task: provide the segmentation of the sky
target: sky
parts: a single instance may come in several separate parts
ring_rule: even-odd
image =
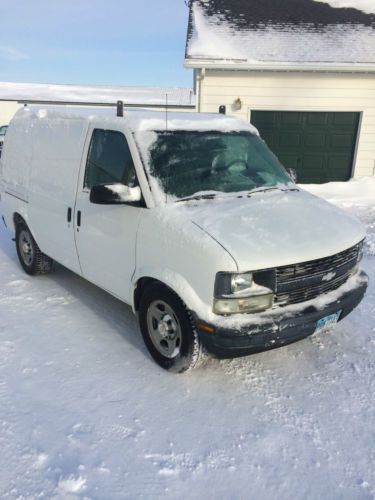
[[[116,85],[183,86],[192,86],[193,72],[183,67],[188,13],[184,0],[0,0],[1,21],[0,26],[0,81],[15,82]]]

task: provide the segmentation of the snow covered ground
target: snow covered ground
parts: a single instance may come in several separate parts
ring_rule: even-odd
[[[363,265],[372,279],[367,296],[359,308],[334,329],[290,346],[246,358],[225,361],[209,360],[199,369],[183,376],[172,375],[161,370],[148,356],[137,329],[136,321],[128,307],[60,266],[48,277],[31,278],[23,273],[17,261],[14,245],[5,229],[0,229],[0,499],[71,498],[109,499],[148,498],[369,499],[375,496],[375,181],[370,178],[345,184],[307,187],[360,217],[367,226],[369,237]]]

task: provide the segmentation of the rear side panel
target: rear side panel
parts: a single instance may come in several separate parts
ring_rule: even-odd
[[[74,217],[69,220],[68,213],[74,214],[74,210],[78,176],[83,147],[87,131],[87,119],[73,116],[49,116],[47,111],[24,108],[17,113],[10,125],[2,159],[3,165],[3,205],[2,209],[8,227],[13,227],[13,216],[15,212],[20,213],[26,221],[42,252],[79,274],[80,268],[74,238]]]
[[[54,119],[40,119],[32,134],[34,138],[33,144],[34,150],[30,175],[29,196],[29,217],[34,235],[42,251],[62,264],[74,271],[80,273],[80,268],[74,240],[74,220],[68,216],[74,213],[74,208],[79,170],[83,147],[87,129],[85,120],[77,119],[52,118]]]
[[[0,162],[0,170],[1,206],[2,213],[9,229],[13,229],[13,214],[16,212],[22,215],[26,221],[28,216],[27,209],[29,191],[30,171],[33,152],[33,137],[24,119],[25,111],[21,110],[11,122],[7,132],[6,141],[4,141],[2,156]]]

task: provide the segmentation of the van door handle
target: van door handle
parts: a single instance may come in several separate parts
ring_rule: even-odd
[[[70,206],[67,211],[67,222],[70,223],[71,223],[72,217],[72,209]]]
[[[81,225],[81,211],[77,211],[77,226],[80,227]]]

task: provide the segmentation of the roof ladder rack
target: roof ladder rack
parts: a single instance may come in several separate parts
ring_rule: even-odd
[[[118,101],[117,102],[117,117],[123,117],[124,115],[124,102],[120,100]]]

